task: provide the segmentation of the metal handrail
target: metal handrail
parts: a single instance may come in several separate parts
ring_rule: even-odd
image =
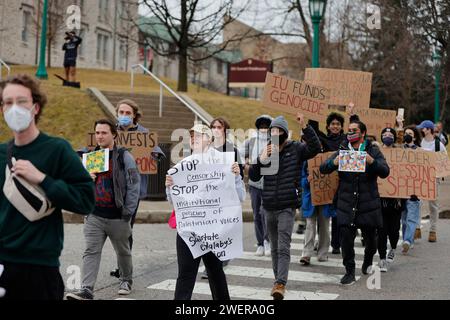
[[[0,80],[2,80],[2,66],[6,66],[5,67],[8,71],[8,77],[10,74],[11,69],[9,65],[5,63],[1,58],[0,60]]]
[[[133,93],[134,85],[134,78],[135,68],[141,68],[145,73],[149,75],[160,84],[160,94],[159,113],[159,117],[162,117],[163,99],[163,88],[164,88],[182,103],[190,110],[195,114],[195,121],[197,122],[199,117],[204,123],[210,124],[209,123],[208,119],[205,117],[182,98],[173,90],[166,84],[160,79],[141,64],[136,64],[131,66],[131,90]]]

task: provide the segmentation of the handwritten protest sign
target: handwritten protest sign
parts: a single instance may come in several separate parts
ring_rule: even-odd
[[[366,161],[367,153],[363,151],[340,150],[338,156],[339,161],[338,162],[339,166],[338,171],[345,172],[365,172],[366,168]]]
[[[231,171],[231,167],[234,160],[234,153],[230,152],[222,153],[211,149],[205,158],[203,154],[194,154],[186,158],[170,169],[168,173],[173,177],[174,184],[171,188],[170,192],[176,215],[177,227],[177,232],[190,249],[194,259],[211,251],[222,261],[229,260],[241,256],[243,252],[242,227],[242,208],[235,188],[235,176]]]
[[[325,121],[328,114],[328,104],[329,90],[323,87],[316,86],[303,81],[291,79],[286,77],[268,72],[266,77],[266,81],[264,89],[263,105],[270,108],[292,114],[303,113],[307,118],[321,122]]]
[[[335,171],[331,174],[324,175],[320,173],[320,165],[330,157],[334,152],[329,152],[327,153],[321,153],[312,159],[308,160],[308,171],[311,178],[310,184],[311,192],[312,204],[315,206],[329,204],[333,204],[333,199],[338,187],[339,180],[337,171]]]
[[[436,177],[440,178],[450,176],[450,160],[448,154],[444,151],[440,151],[442,152],[433,152],[433,156],[435,157],[436,167]]]
[[[387,127],[395,128],[396,122],[396,111],[383,109],[373,108],[366,109],[364,108],[355,108],[355,112],[359,117],[362,122],[367,125],[367,134],[375,136],[378,140],[382,130]]]
[[[98,173],[105,172],[109,170],[109,150],[105,149],[101,149],[103,150],[99,150],[88,153],[83,154],[82,162],[84,166],[89,173]]]
[[[141,174],[157,174],[157,161],[153,159],[150,155],[154,147],[158,145],[157,133],[153,132],[146,133],[144,132],[135,132],[137,131],[129,132],[119,131],[115,141],[117,145],[128,149],[135,159],[138,169]],[[92,148],[96,146],[95,133],[88,133],[87,142],[88,148]]]
[[[381,197],[394,198],[402,198],[409,199],[411,195],[415,195],[422,200],[436,200],[436,176],[435,159],[432,153],[420,150],[413,150],[398,148],[382,148],[381,150],[385,157],[390,168],[390,175],[385,179],[378,179],[379,192]]]
[[[318,86],[328,88],[330,91],[330,95],[329,104],[346,105],[350,102],[354,103],[356,107],[363,108],[369,108],[372,82],[372,73],[357,71],[323,68],[306,68],[305,73],[305,81]]]

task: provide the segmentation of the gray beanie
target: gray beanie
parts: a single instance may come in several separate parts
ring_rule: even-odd
[[[270,128],[276,127],[281,128],[288,136],[289,132],[288,128],[288,124],[287,122],[283,116],[277,116],[271,123]]]

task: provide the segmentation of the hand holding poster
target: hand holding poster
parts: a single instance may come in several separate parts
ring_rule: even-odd
[[[270,108],[296,115],[299,112],[303,113],[306,118],[315,120],[320,122],[324,122],[329,112],[328,105],[329,90],[323,87],[316,86],[303,81],[291,79],[286,77],[268,72],[266,77],[266,81],[264,89],[263,105]]]
[[[339,150],[339,167],[338,171],[351,172],[365,172],[366,168],[366,162],[367,152],[363,151],[343,150]]]
[[[380,196],[388,198],[400,198],[409,199],[411,195],[415,195],[422,200],[435,200],[437,195],[436,192],[436,174],[434,152],[429,152],[418,149],[414,150],[399,148],[381,148],[382,151],[390,168],[390,175],[385,179],[378,179],[378,185]]]
[[[338,172],[334,171],[333,173],[326,175],[320,173],[320,165],[330,157],[334,152],[329,152],[327,153],[321,153],[312,159],[308,160],[308,167],[309,177],[311,178],[310,183],[312,203],[315,206],[328,204],[332,204],[334,196],[337,190],[339,181]]]
[[[222,261],[233,259],[243,254],[242,230],[242,208],[235,188],[235,177],[231,170],[235,154],[231,152],[223,153],[212,150],[208,155],[202,154],[194,154],[186,158],[169,170],[169,174],[173,177],[174,184],[171,188],[171,196],[175,211],[177,224],[177,232],[190,249],[194,259],[211,251]]]
[[[109,149],[100,149],[102,150],[95,151],[88,153],[83,154],[82,162],[84,166],[89,173],[100,173],[105,172],[109,170]]]

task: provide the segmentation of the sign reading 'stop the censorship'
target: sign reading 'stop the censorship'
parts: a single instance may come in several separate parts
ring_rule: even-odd
[[[320,173],[320,165],[328,159],[335,152],[330,152],[326,153],[321,153],[312,159],[308,160],[308,170],[310,179],[310,184],[312,204],[315,206],[328,204],[332,204],[334,196],[337,190],[339,181],[338,172],[336,171],[330,174],[324,174]]]
[[[329,112],[328,107],[329,90],[303,81],[291,79],[286,77],[268,72],[266,78],[264,90],[263,104],[267,107],[295,115],[299,112],[303,113],[307,118],[321,122],[324,122]]]
[[[327,88],[330,90],[330,104],[343,105],[348,105],[351,101],[359,108],[369,108],[370,104],[370,100],[372,80],[372,73],[366,72],[347,70],[320,68],[307,68],[305,71],[305,81],[315,85]]]
[[[222,261],[228,260],[239,257],[243,254],[242,229],[242,209],[235,186],[235,177],[231,170],[234,159],[234,152],[221,153],[212,149],[206,154],[194,154],[186,158],[169,170],[168,174],[173,177],[174,184],[170,189],[172,201],[175,209],[178,233],[190,249],[194,259],[211,251]]]
[[[157,132],[135,132],[137,131],[129,132],[119,131],[115,141],[118,146],[125,147],[130,151],[134,158],[139,171],[142,174],[157,174],[157,161],[150,156],[153,149],[158,143]],[[95,133],[88,133],[88,147],[92,148],[96,146],[95,137]]]
[[[420,150],[414,150],[399,148],[383,148],[381,149],[390,168],[390,175],[385,179],[378,179],[379,192],[381,197],[394,198],[403,198],[408,199],[411,195],[415,195],[422,200],[435,200],[437,196],[436,183],[436,177],[435,158],[433,153]]]

